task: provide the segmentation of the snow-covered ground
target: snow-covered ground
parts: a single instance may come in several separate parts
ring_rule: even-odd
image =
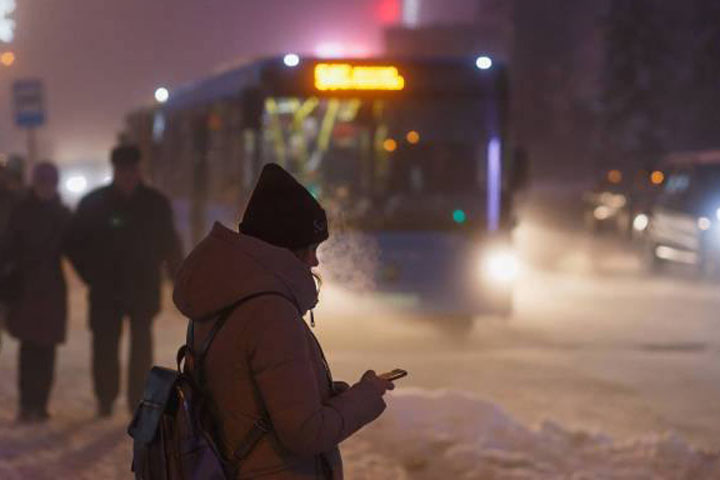
[[[363,315],[354,301],[352,312],[342,309],[350,300],[329,288],[317,315],[318,331],[337,379],[354,380],[368,367],[381,371],[401,366],[411,372],[388,397],[388,409],[380,420],[343,444],[348,479],[720,479],[720,317],[720,287],[695,280],[683,271],[653,279],[645,275],[629,250],[613,241],[596,241],[576,232],[558,232],[528,220],[517,234],[528,264],[518,289],[517,314],[512,320],[480,319],[470,331],[447,328],[442,318],[432,321],[394,317],[379,311]],[[0,361],[0,479],[129,479],[130,443],[125,431],[129,418],[121,402],[113,419],[97,421],[89,380],[89,337],[85,325],[83,289],[72,281],[70,342],[60,349],[56,384],[51,401],[52,422],[35,427],[15,424],[16,342],[4,338]],[[157,362],[170,365],[184,332],[183,321],[168,306],[156,323]]]
[[[372,455],[364,459],[349,448],[350,469],[359,471],[375,462],[394,467],[385,470],[391,474],[378,477],[370,475],[357,475],[350,478],[477,479],[659,479],[720,479],[720,456],[694,450],[686,442],[674,435],[651,436],[618,443],[606,435],[570,430],[552,421],[545,421],[538,427],[531,428],[521,423],[495,404],[464,393],[405,389],[391,397],[388,413],[376,425],[359,436],[358,445],[373,445],[364,451]]]

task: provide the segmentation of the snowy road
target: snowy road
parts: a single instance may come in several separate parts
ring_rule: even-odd
[[[720,460],[697,449],[720,451],[720,285],[694,279],[689,272],[677,271],[658,277],[648,277],[628,246],[612,239],[593,239],[581,233],[551,228],[531,217],[516,232],[527,263],[518,288],[516,316],[510,320],[480,318],[470,330],[458,331],[440,320],[430,321],[394,317],[380,313],[370,315],[348,314],[346,297],[330,288],[317,315],[318,331],[337,379],[354,380],[368,367],[381,371],[402,366],[411,374],[399,382],[384,419],[344,445],[349,478],[720,478]],[[54,419],[48,426],[15,426],[15,342],[5,339],[0,360],[0,478],[128,478],[129,444],[123,430],[128,419],[123,413],[108,421],[96,422],[89,383],[89,338],[84,326],[84,299],[79,286],[72,294],[72,323],[69,343],[59,350],[59,369],[51,407]],[[183,336],[184,325],[169,308],[157,322],[158,361],[169,364]]]

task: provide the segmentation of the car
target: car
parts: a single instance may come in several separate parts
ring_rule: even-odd
[[[589,231],[595,233],[608,230],[617,231],[622,229],[627,201],[627,191],[622,170],[612,169],[604,173],[593,189],[584,194],[584,222]]]
[[[627,168],[623,171],[616,169],[612,169],[604,173],[601,179],[592,190],[587,192],[584,196],[584,217],[585,225],[591,233],[605,232],[612,232],[629,239],[634,240],[640,237],[648,225],[648,211],[664,182],[665,174],[659,169],[639,169],[635,170]]]
[[[720,271],[720,150],[707,151],[672,154],[664,160],[661,168],[667,177],[661,192],[656,197],[649,211],[644,238],[645,252],[651,268],[656,271],[669,262],[691,265],[701,274],[717,276]]]

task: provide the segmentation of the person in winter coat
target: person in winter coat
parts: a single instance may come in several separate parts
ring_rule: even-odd
[[[219,443],[226,457],[232,459],[258,419],[266,419],[272,426],[240,464],[237,478],[298,479],[342,479],[343,473],[338,444],[380,415],[385,407],[382,395],[394,385],[368,370],[354,386],[333,381],[320,345],[302,317],[318,303],[318,293],[311,269],[318,265],[316,249],[328,236],[325,212],[305,188],[279,166],[270,163],[264,167],[237,233],[216,222],[209,234],[184,261],[177,278],[174,294],[175,305],[189,318],[195,319],[194,348],[198,349],[214,324],[212,313],[250,296],[254,297],[235,309],[215,338],[204,362],[206,388],[220,424]],[[261,292],[275,292],[280,295],[265,294]]]
[[[0,164],[0,238],[4,237],[4,236],[10,216],[19,197],[17,190],[13,184],[12,177],[6,166]]]
[[[12,290],[8,303],[7,327],[10,334],[20,341],[19,358],[19,420],[23,422],[45,421],[48,417],[47,404],[53,380],[56,344],[64,342],[66,336],[67,299],[65,281],[61,265],[65,234],[72,214],[61,202],[57,193],[58,171],[53,164],[45,162],[34,167],[31,191],[17,203],[10,216],[0,249],[0,269],[11,271],[13,281],[7,290]]]
[[[12,187],[11,180],[7,167],[0,162],[0,242],[5,235],[8,220],[17,198],[17,194]],[[5,273],[0,268],[0,348],[2,348],[2,336],[5,323],[6,313],[7,309],[5,295],[2,294],[5,287]]]
[[[144,381],[153,361],[152,332],[152,320],[159,310],[162,267],[166,267],[171,278],[182,260],[181,246],[174,225],[170,203],[164,195],[143,183],[140,170],[140,150],[133,146],[119,146],[112,151],[113,183],[89,193],[81,200],[72,221],[68,240],[72,260],[76,269],[89,288],[89,322],[92,333],[92,373],[95,393],[98,401],[98,416],[105,417],[111,415],[119,390],[120,369],[118,353],[124,317],[129,317],[130,331],[130,352],[127,396],[128,408],[132,411],[141,399]]]

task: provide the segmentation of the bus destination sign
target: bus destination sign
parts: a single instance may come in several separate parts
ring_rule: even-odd
[[[399,72],[396,66],[388,65],[353,65],[349,63],[317,63],[315,67],[314,74],[315,88],[320,91],[399,91],[405,88],[405,79]]]

